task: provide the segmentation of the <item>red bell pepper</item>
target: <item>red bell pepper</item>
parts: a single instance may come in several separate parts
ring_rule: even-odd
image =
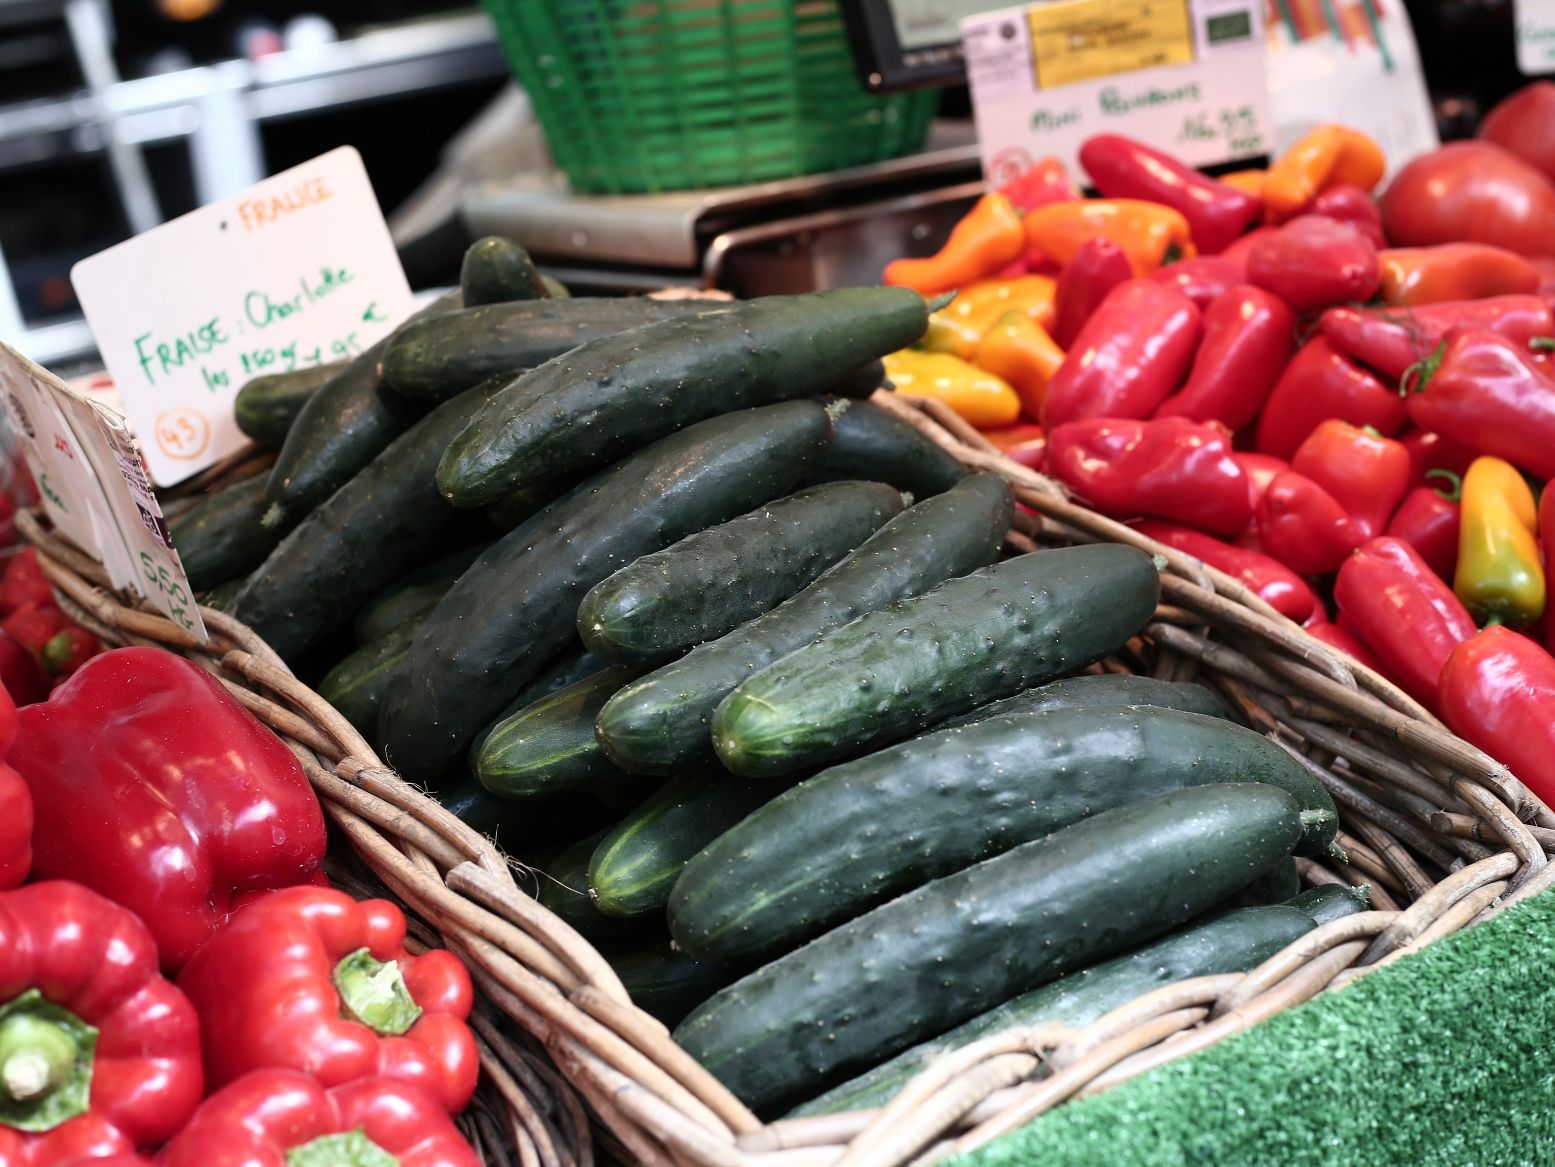
[[[1084,141],[1079,152],[1079,161],[1101,194],[1109,198],[1143,199],[1174,208],[1187,220],[1195,244],[1203,254],[1218,252],[1244,232],[1261,213],[1260,200],[1216,180],[1143,143],[1115,134],[1098,134]]]
[[[1443,581],[1452,581],[1456,569],[1461,515],[1455,486],[1445,495],[1441,489],[1428,486],[1416,486],[1406,496],[1386,528],[1386,534],[1408,543]]]
[[[1345,508],[1321,487],[1302,474],[1291,469],[1275,477],[1258,503],[1257,518],[1260,541],[1267,553],[1300,574],[1316,574],[1335,570],[1353,550],[1366,541],[1367,534]]]
[[[1130,279],[1112,289],[1081,330],[1048,387],[1043,423],[1050,428],[1088,417],[1144,418],[1149,416],[1183,379],[1198,345],[1202,329],[1200,312],[1190,300],[1173,290],[1144,279]]]
[[[159,975],[153,938],[134,914],[77,883],[51,880],[0,893],[0,1136],[8,1128],[19,1136],[21,1162],[54,1163],[91,1146],[112,1154],[157,1145],[175,1133],[191,1115],[203,1092],[198,1023],[192,1006],[178,989]]]
[[[1193,529],[1153,520],[1140,520],[1132,524],[1140,533],[1197,558],[1206,564],[1238,579],[1273,608],[1297,623],[1306,623],[1316,615],[1326,621],[1326,616],[1314,592],[1303,579],[1267,554],[1232,545]]]
[[[1050,334],[1061,348],[1067,349],[1112,289],[1131,278],[1132,272],[1128,257],[1120,246],[1112,240],[1098,236],[1085,242],[1062,270],[1055,291],[1054,321]]]
[[[51,601],[47,604],[25,604],[15,609],[0,621],[0,629],[41,659],[44,646],[56,635],[70,625],[69,618]]]
[[[1288,459],[1312,431],[1327,418],[1338,418],[1360,427],[1370,426],[1389,437],[1399,432],[1406,419],[1406,406],[1397,393],[1338,351],[1320,334],[1296,352],[1270,394],[1256,428],[1256,448],[1261,452]]]
[[[9,557],[0,578],[0,613],[7,614],[29,603],[52,606],[55,602],[51,586],[38,563],[35,548],[28,547]]]
[[[1184,387],[1157,407],[1154,417],[1183,416],[1199,421],[1218,420],[1234,431],[1252,422],[1295,349],[1295,318],[1291,310],[1274,294],[1245,284],[1232,289],[1211,304],[1203,316],[1204,335]]]
[[[87,1113],[61,1126],[44,1136],[33,1136],[0,1124],[0,1167],[148,1167],[153,1167],[151,1161],[135,1154],[130,1140],[97,1114]]]
[[[57,684],[72,675],[90,659],[103,651],[101,643],[92,633],[77,625],[70,625],[58,633],[45,644],[40,657],[45,669]]]
[[[406,923],[399,909],[384,899],[358,902],[334,888],[292,887],[268,893],[237,912],[188,962],[178,980],[199,1014],[209,1081],[218,1088],[252,1070],[279,1067],[305,1071],[327,1088],[364,1077],[381,1076],[412,1083],[436,1097],[451,1114],[462,1110],[474,1092],[478,1071],[477,1051],[467,1021],[474,997],[470,974],[454,954],[437,948],[412,957],[404,947]]]
[[[1234,286],[1247,283],[1245,263],[1237,262],[1221,256],[1202,256],[1177,261],[1156,270],[1147,278],[1176,290],[1191,300],[1202,310]]]
[[[1526,348],[1534,338],[1555,335],[1555,317],[1548,302],[1535,295],[1507,295],[1482,299],[1433,303],[1415,309],[1338,307],[1325,311],[1320,323],[1323,334],[1337,350],[1393,380],[1401,378],[1410,367],[1429,357],[1454,328],[1488,328]]]
[[[983,435],[1007,457],[1019,464],[1040,472],[1045,468],[1047,443],[1043,426],[1030,423],[1019,423],[1015,425],[996,430],[985,431]]]
[[[1382,533],[1410,486],[1412,469],[1408,452],[1400,443],[1333,418],[1319,425],[1292,456],[1291,468],[1320,485],[1352,516],[1368,539]]]
[[[1369,192],[1351,184],[1340,184],[1322,191],[1310,205],[1309,214],[1348,224],[1360,232],[1378,249],[1387,247],[1380,210]]]
[[[31,866],[31,839],[33,820],[32,798],[25,781],[8,763],[0,760],[0,891],[22,884]],[[0,759],[4,758],[14,742],[18,728],[17,706],[4,690],[0,688]]]
[[[1357,636],[1335,623],[1326,622],[1307,626],[1308,634],[1328,645],[1344,653],[1360,664],[1383,676],[1384,672],[1381,663],[1374,654]]]
[[[1540,284],[1539,272],[1526,258],[1505,249],[1481,243],[1449,243],[1428,247],[1387,249],[1378,253],[1381,281],[1379,292],[1384,303],[1397,306],[1420,306],[1448,301],[1470,301],[1487,297],[1536,293]]]
[[[1263,241],[1272,237],[1278,233],[1279,228],[1265,226],[1256,228],[1236,240],[1214,258],[1241,265],[1244,275],[1238,282],[1245,282],[1245,268],[1252,249]]]
[[[17,706],[29,705],[42,700],[49,694],[50,681],[38,657],[0,629],[0,682]]]
[[[1252,247],[1247,258],[1248,282],[1273,292],[1298,312],[1313,312],[1342,302],[1368,300],[1376,291],[1380,279],[1376,247],[1358,230],[1349,224],[1318,216],[1304,215],[1294,219]]]
[[[1246,475],[1232,457],[1229,432],[1217,423],[1196,423],[1180,417],[1148,421],[1113,418],[1091,418],[1049,430],[1049,471],[1098,510],[1113,515],[1161,517],[1214,533],[1234,536],[1245,528],[1252,514]]]
[[[1055,202],[1078,201],[1081,197],[1071,181],[1063,164],[1057,158],[1047,157],[1038,160],[1031,166],[998,188],[998,192],[1006,197],[1014,208],[1022,212]]]
[[[294,1070],[272,1069],[252,1072],[212,1094],[157,1159],[158,1167],[481,1167],[480,1159],[435,1099],[415,1087],[392,1079],[366,1078],[327,1090],[310,1076]]]
[[[1430,485],[1441,478],[1436,472],[1444,470],[1460,481],[1478,454],[1468,447],[1428,431],[1413,429],[1399,438],[1411,455],[1413,480],[1416,485]]]
[[[1548,805],[1555,801],[1555,658],[1531,639],[1502,626],[1489,626],[1454,648],[1447,658],[1439,679],[1439,705],[1442,717],[1450,729],[1507,766],[1539,798]]]
[[[1239,451],[1234,453],[1233,457],[1248,476],[1250,491],[1250,499],[1255,512],[1259,501],[1270,484],[1277,475],[1290,469],[1287,461],[1260,453]]]
[[[1454,592],[1410,545],[1392,536],[1372,539],[1345,560],[1335,580],[1334,598],[1348,625],[1356,629],[1384,666],[1382,672],[1428,709],[1438,708],[1437,682],[1450,651],[1475,634],[1475,622]]]
[[[35,806],[34,875],[43,878],[72,877],[138,912],[156,938],[165,968],[178,969],[224,920],[234,892],[302,883],[320,866],[325,848],[324,820],[316,797],[293,754],[205,671],[173,653],[151,648],[123,648],[93,658],[46,701],[23,709],[10,760],[30,786]]]

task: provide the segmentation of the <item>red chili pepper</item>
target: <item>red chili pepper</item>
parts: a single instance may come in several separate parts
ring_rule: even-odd
[[[306,880],[322,862],[325,845],[323,814],[304,773],[290,751],[205,671],[177,655],[154,648],[123,648],[95,657],[44,702],[24,708],[10,762],[27,780],[35,803],[34,874],[40,878],[74,877],[139,913],[157,940],[165,968],[178,969],[223,921],[235,891],[290,885]]]
[[[1319,425],[1297,450],[1291,461],[1291,468],[1321,486],[1351,515],[1368,539],[1381,534],[1410,486],[1412,469],[1408,452],[1400,443],[1333,418]]]
[[[1144,279],[1132,279],[1115,286],[1084,325],[1048,387],[1043,423],[1050,428],[1086,417],[1147,418],[1181,381],[1198,345],[1202,329],[1200,311],[1182,294]]]
[[[1189,528],[1153,520],[1141,520],[1132,524],[1142,534],[1197,558],[1206,564],[1235,577],[1272,607],[1297,623],[1305,623],[1322,610],[1316,595],[1303,579],[1267,554],[1228,544],[1212,536]]]
[[[75,673],[88,660],[102,652],[102,645],[95,635],[83,628],[71,624],[49,639],[42,650],[41,657],[44,667],[57,684]]]
[[[1460,507],[1454,490],[1451,497],[1445,496],[1439,489],[1420,485],[1409,492],[1388,524],[1386,534],[1408,543],[1443,580],[1451,582],[1456,569],[1460,523]]]
[[[1021,465],[1040,471],[1045,467],[1047,444],[1044,428],[1040,424],[1021,423],[997,430],[985,431],[983,435],[1007,457]]]
[[[1294,219],[1252,247],[1247,258],[1248,282],[1273,292],[1298,312],[1316,311],[1342,302],[1367,300],[1376,292],[1380,278],[1376,248],[1360,231],[1348,224],[1313,215],[1303,215]]]
[[[1278,233],[1279,227],[1264,226],[1256,228],[1236,240],[1214,258],[1240,264],[1245,272],[1245,267],[1252,249],[1263,241],[1272,237]],[[1245,282],[1245,276],[1239,282]]]
[[[1252,515],[1246,476],[1231,454],[1229,432],[1217,423],[1196,423],[1180,417],[1148,421],[1116,418],[1089,418],[1052,429],[1049,433],[1049,471],[1103,513],[1127,516],[1143,515],[1164,518],[1215,533],[1234,536],[1244,529]]]
[[[1300,574],[1318,574],[1335,570],[1353,550],[1366,541],[1366,533],[1337,500],[1306,476],[1292,470],[1278,475],[1270,484],[1257,505],[1257,518],[1260,540],[1267,553]]]
[[[0,1136],[9,1128],[20,1136],[20,1161],[41,1164],[65,1161],[62,1149],[79,1150],[83,1143],[116,1153],[159,1144],[181,1128],[204,1092],[198,1026],[193,1008],[181,992],[158,974],[156,948],[147,928],[130,912],[77,883],[51,880],[0,893],[0,1096],[5,1099]]]
[[[1525,347],[1535,338],[1555,335],[1555,315],[1546,301],[1535,295],[1510,295],[1430,304],[1414,309],[1337,307],[1324,312],[1320,322],[1323,334],[1338,351],[1359,361],[1394,381],[1403,376],[1409,367],[1431,356],[1453,328],[1488,328]]]
[[[49,694],[50,681],[38,657],[0,629],[0,682],[16,705],[21,706],[41,701]]]
[[[1245,284],[1232,289],[1211,304],[1203,316],[1204,335],[1184,387],[1162,403],[1153,416],[1184,416],[1199,421],[1218,420],[1234,431],[1252,422],[1295,349],[1295,317],[1289,308],[1274,294]]]
[[[1540,283],[1539,271],[1522,256],[1502,248],[1480,243],[1449,243],[1428,247],[1387,249],[1378,253],[1381,276],[1380,294],[1384,303],[1401,306],[1420,306],[1448,301],[1472,300],[1495,296],[1536,293]]]
[[[34,548],[28,547],[9,557],[0,578],[0,613],[7,614],[27,604],[51,605],[55,603],[51,585],[41,569]]]
[[[1546,805],[1555,800],[1555,659],[1534,641],[1503,626],[1492,625],[1452,649],[1441,672],[1438,687],[1441,716],[1450,729],[1504,764]]]
[[[474,996],[469,972],[454,954],[437,948],[412,957],[404,948],[406,923],[402,912],[386,900],[357,901],[334,888],[294,887],[268,893],[237,912],[188,962],[178,980],[199,1014],[209,1082],[218,1088],[252,1070],[279,1067],[305,1071],[327,1088],[364,1077],[381,1076],[412,1083],[434,1095],[451,1114],[462,1110],[473,1094],[478,1073],[477,1051],[467,1021]]]
[[[1375,655],[1359,638],[1338,624],[1327,622],[1310,625],[1306,629],[1309,635],[1346,654],[1359,663],[1380,675],[1385,674],[1382,665]]]
[[[1432,472],[1445,471],[1460,480],[1478,454],[1466,446],[1428,431],[1415,429],[1398,438],[1410,453],[1412,466],[1413,480],[1416,485],[1430,485],[1442,479]]]
[[[1179,260],[1158,269],[1147,278],[1176,290],[1191,300],[1203,311],[1216,299],[1235,286],[1247,282],[1245,263],[1233,261],[1223,256],[1203,256]]]
[[[41,659],[44,646],[56,635],[70,625],[69,618],[51,601],[45,605],[29,603],[17,608],[0,621],[0,629]]]
[[[1078,201],[1081,196],[1072,183],[1062,162],[1052,156],[1038,160],[1025,170],[998,188],[998,192],[1004,195],[1016,209],[1023,212],[1054,202]]]
[[[12,888],[22,883],[29,871],[32,857],[31,846],[33,811],[31,796],[24,779],[8,764],[0,760],[0,890]],[[4,758],[15,739],[18,726],[17,708],[9,695],[0,688],[0,759]]]
[[[1098,134],[1084,141],[1079,152],[1079,161],[1102,195],[1107,197],[1141,199],[1168,206],[1180,212],[1187,221],[1196,247],[1205,254],[1220,251],[1246,230],[1262,211],[1260,200],[1220,182],[1143,143],[1115,134]]]
[[[1341,613],[1383,664],[1382,672],[1428,709],[1437,710],[1437,682],[1447,657],[1455,647],[1475,634],[1475,622],[1450,587],[1408,543],[1394,537],[1372,538],[1344,561],[1335,580],[1334,595]]]
[[[1389,437],[1399,432],[1406,419],[1406,407],[1396,392],[1338,351],[1320,334],[1300,349],[1286,367],[1267,400],[1256,429],[1256,448],[1261,452],[1288,459],[1312,431],[1325,419],[1338,418],[1357,426],[1370,426]]]
[[[1127,255],[1116,242],[1098,235],[1082,244],[1060,275],[1055,292],[1054,322],[1050,334],[1061,348],[1068,349],[1083,327],[1113,288],[1131,278],[1132,272]]]
[[[1437,432],[1483,454],[1498,456],[1543,480],[1555,476],[1555,379],[1538,367],[1523,349],[1500,335],[1481,328],[1452,333],[1441,352],[1423,364],[1421,376],[1406,378],[1409,417],[1423,429]]]
[[[1276,476],[1290,468],[1287,461],[1272,456],[1253,452],[1237,451],[1232,455],[1248,476],[1251,502],[1255,510],[1263,494]]]
[[[1369,192],[1351,184],[1340,184],[1322,191],[1310,206],[1308,213],[1348,224],[1357,230],[1379,249],[1387,247],[1380,210]]]
[[[189,1123],[158,1156],[158,1167],[391,1167],[482,1167],[479,1158],[434,1098],[415,1087],[392,1079],[366,1078],[327,1090],[308,1075],[288,1069],[257,1070],[215,1092],[199,1106]]]

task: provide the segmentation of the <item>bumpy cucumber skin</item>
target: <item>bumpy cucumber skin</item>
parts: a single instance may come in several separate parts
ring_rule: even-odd
[[[693,1012],[675,1031],[675,1040],[739,1097],[758,1109],[791,1102],[1067,972],[1166,932],[1221,901],[1289,854],[1301,831],[1298,806],[1284,791],[1257,783],[1184,789],[1109,811],[949,876],[876,908],[732,984]]]
[[[511,531],[545,507],[568,493],[583,481],[585,476],[572,477],[533,484],[519,489],[488,509],[487,513],[494,526],[500,531]]]
[[[521,710],[549,695],[610,667],[610,663],[576,645],[552,657],[542,672],[526,685],[472,741],[468,754],[470,769],[473,774],[476,759],[485,742],[497,725]]]
[[[488,236],[477,240],[466,249],[461,266],[460,282],[464,306],[471,307],[492,303],[545,299],[549,294],[529,253],[515,241],[499,236]]]
[[[627,563],[789,491],[797,477],[819,457],[830,440],[831,420],[818,404],[802,401],[720,416],[666,438],[593,477],[493,545],[455,585],[429,617],[384,708],[385,744],[390,763],[408,774],[430,778],[459,759],[471,739],[543,666],[548,657],[574,640],[577,606],[588,589]]]
[[[916,595],[995,560],[1014,510],[1008,485],[990,474],[971,475],[952,490],[903,511],[806,589],[750,623],[629,685],[602,709],[596,728],[606,752],[624,769],[635,773],[672,774],[692,766],[716,764],[710,733],[714,709],[743,679],[819,637],[895,600]]]
[[[486,544],[476,544],[451,553],[429,565],[414,571],[382,590],[363,607],[353,624],[353,631],[359,645],[370,644],[410,621],[419,621],[485,549]]]
[[[908,492],[920,501],[949,489],[970,472],[925,435],[876,406],[862,401],[853,404],[836,418],[836,440],[809,479],[816,482],[838,479],[863,479],[884,482]]]
[[[806,587],[903,509],[902,493],[887,485],[870,482],[842,482],[813,487],[681,540],[670,547],[637,560],[592,588],[579,606],[576,626],[589,650],[610,660],[645,663],[662,660],[734,630]]]
[[[664,321],[584,344],[516,379],[451,446],[438,472],[438,485],[456,505],[472,507],[492,504],[523,483],[557,477],[617,458],[645,442],[726,410],[765,405],[822,391],[851,369],[918,340],[927,326],[927,305],[917,293],[899,288],[833,290],[794,296],[765,297],[718,311]]]
[[[376,734],[379,709],[394,672],[408,651],[421,622],[413,618],[401,626],[362,646],[335,665],[319,683],[318,692],[366,738]]]
[[[1127,674],[1105,673],[1072,677],[1052,682],[979,707],[969,712],[938,723],[937,730],[971,724],[1008,713],[1105,705],[1148,705],[1229,720],[1230,712],[1219,696],[1205,686],[1190,682],[1174,682]]]
[[[1338,826],[1335,808],[1325,789],[1278,746],[1250,730],[1222,720],[1153,707],[1095,707],[1012,713],[959,728],[937,731],[823,771],[780,795],[712,843],[686,865],[669,901],[671,933],[686,951],[704,960],[745,964],[789,949],[901,892],[1118,806],[1185,787],[1234,782],[1263,782],[1285,789],[1304,811],[1304,848],[1321,854]]]
[[[1294,858],[1279,864],[1250,884],[1229,901],[1228,906],[1240,908],[1264,906],[1286,902],[1300,892],[1300,876]]]
[[[611,957],[611,965],[635,1004],[667,1026],[675,1026],[688,1012],[731,981],[732,973],[694,960],[665,943]]]
[[[268,505],[265,499],[265,478],[261,476],[235,484],[203,499],[171,521],[170,534],[192,588],[200,592],[234,580],[262,563],[280,541],[283,531],[265,528],[260,521]]]
[[[297,417],[308,400],[344,368],[345,362],[334,362],[281,373],[264,375],[250,380],[239,389],[233,403],[234,419],[240,431],[263,449],[280,449]]]
[[[605,915],[597,909],[588,893],[586,874],[588,860],[608,832],[601,830],[585,837],[567,848],[552,861],[536,872],[539,902],[591,942],[607,941],[626,937],[653,933],[655,921],[650,918],[623,919]]]
[[[1323,885],[1306,890],[1284,902],[1289,906],[1296,907],[1312,917],[1315,923],[1319,926],[1350,915],[1369,910],[1370,900],[1368,889],[1333,885]]]
[[[900,739],[954,715],[1047,681],[1113,651],[1147,623],[1160,599],[1159,573],[1148,555],[1123,544],[1097,544],[1025,554],[948,582],[928,593],[889,605],[821,638],[744,681],[717,707],[711,736],[720,761],[734,773],[755,776],[791,773]]]

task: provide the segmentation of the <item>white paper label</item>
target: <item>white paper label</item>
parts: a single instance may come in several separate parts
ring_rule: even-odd
[[[1535,76],[1555,73],[1555,0],[1514,0],[1515,35],[1518,67],[1524,75]]]
[[[382,337],[411,311],[412,295],[358,151],[344,146],[258,184],[238,195],[198,209],[74,265],[72,282],[158,486],[177,483],[239,449],[247,440],[236,427],[231,406],[239,387],[254,377],[353,357]]]

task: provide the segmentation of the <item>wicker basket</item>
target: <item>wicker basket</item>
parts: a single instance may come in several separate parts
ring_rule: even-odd
[[[24,529],[67,608],[109,642],[162,644],[203,663],[295,749],[360,865],[471,963],[488,1009],[478,1020],[486,1082],[469,1126],[489,1164],[587,1164],[593,1153],[577,1102],[506,1020],[533,1036],[610,1134],[616,1154],[655,1167],[894,1167],[970,1150],[1080,1093],[1096,1091],[1199,1048],[1468,925],[1554,882],[1555,818],[1502,766],[1451,734],[1395,686],[1313,640],[1234,580],[1071,502],[1052,482],[1002,457],[978,434],[938,404],[878,393],[876,403],[920,429],[968,466],[1003,474],[1025,506],[1007,540],[1013,549],[1110,540],[1134,543],[1162,558],[1163,599],[1152,624],[1101,668],[1173,678],[1196,676],[1219,687],[1249,724],[1289,749],[1334,795],[1352,865],[1346,873],[1303,859],[1305,882],[1370,883],[1378,909],[1323,925],[1249,973],[1205,977],[1155,990],[1079,1031],[1055,1027],[1012,1030],[945,1056],[881,1110],[763,1123],[675,1044],[662,1025],[634,1007],[607,962],[517,886],[494,845],[389,771],[343,717],[301,684],[255,634],[219,612],[204,610],[212,641],[199,647],[167,619],[116,603],[95,563],[24,515]]]

